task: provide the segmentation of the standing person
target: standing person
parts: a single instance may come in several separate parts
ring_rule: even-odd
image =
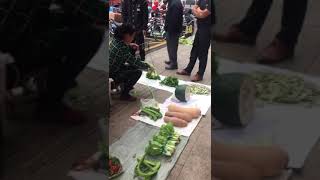
[[[281,28],[279,32],[271,43],[262,51],[260,59],[258,61],[259,63],[268,64],[280,62],[287,59],[293,57],[295,45],[297,44],[299,34],[300,34],[303,24],[307,8],[307,0],[284,0]],[[271,0],[253,0],[252,4],[248,10],[246,15],[238,24],[232,25],[228,32],[225,34],[215,34],[214,39],[218,41],[233,43],[237,43],[247,45],[255,45],[257,36],[263,25],[270,9],[273,1]]]
[[[210,39],[211,19],[211,0],[198,0],[197,5],[194,6],[192,10],[197,19],[197,30],[193,44],[192,50],[191,51],[190,60],[188,66],[184,69],[180,71],[177,72],[177,74],[182,75],[190,75],[198,58],[199,58],[199,69],[197,73],[191,78],[191,81],[195,82],[200,81],[204,78],[203,77],[207,64],[208,56],[208,51],[210,46],[210,42],[211,38]]]
[[[167,48],[169,59],[169,61],[165,61],[165,62],[168,66],[164,67],[168,70],[171,70],[178,69],[177,58],[177,53],[178,47],[179,37],[182,31],[183,23],[183,8],[182,4],[180,0],[167,0],[168,4],[165,22],[166,39],[167,43]]]
[[[136,28],[135,38],[134,42],[139,45],[139,46],[140,57],[143,62],[145,59],[145,47],[144,42],[145,44],[144,36],[148,27],[148,20],[149,16],[148,11],[148,4],[147,0],[123,0],[122,5],[122,12],[123,20],[125,24],[130,24],[132,25],[135,30]]]

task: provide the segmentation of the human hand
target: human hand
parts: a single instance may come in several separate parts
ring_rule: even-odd
[[[130,47],[134,49],[135,50],[139,49],[139,45],[135,43],[130,43]]]

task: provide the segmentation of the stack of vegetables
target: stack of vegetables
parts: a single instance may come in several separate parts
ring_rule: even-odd
[[[210,88],[207,87],[203,85],[197,84],[194,84],[190,85],[190,91],[192,94],[201,95],[210,95],[211,93],[211,92]]]
[[[145,155],[141,158],[139,158],[137,159],[138,163],[135,168],[135,176],[137,176],[143,178],[145,179],[143,180],[151,180],[151,178],[155,175],[156,175],[159,170],[161,166],[161,163],[159,161],[155,161],[146,159]]]
[[[256,86],[257,90],[256,94],[257,98],[263,101],[270,102],[293,104],[304,102],[313,104],[320,96],[320,90],[319,90],[313,86],[315,85],[307,84],[301,77],[288,75],[271,73],[267,72],[256,72],[250,75],[254,79]]]
[[[122,166],[120,161],[117,157],[113,157],[109,156],[108,161],[109,173],[109,177],[114,177],[120,174],[121,174],[122,170]]]
[[[140,112],[139,115],[142,116],[146,116],[150,118],[152,120],[157,121],[157,120],[162,118],[162,113],[160,112],[160,108],[150,107],[152,106],[145,106],[147,107],[143,107]]]
[[[149,145],[147,146],[145,150],[146,154],[150,155],[151,156],[160,156],[158,155],[172,156],[175,150],[176,146],[180,141],[180,135],[174,131],[174,128],[172,123],[169,123],[165,125],[162,125],[158,134],[154,135],[152,140],[149,141]]]
[[[174,131],[173,125],[170,123],[161,126],[159,133],[153,136],[152,140],[150,140],[148,145],[145,150],[145,154],[141,158],[137,158],[137,164],[135,168],[135,174],[136,176],[144,178],[144,180],[149,180],[155,175],[156,175],[159,170],[161,166],[161,165],[160,161],[153,160],[145,158],[148,156],[152,157],[164,155],[167,156],[172,156],[175,151],[176,147],[176,146],[180,141],[180,135]]]
[[[169,76],[167,77],[160,82],[160,84],[161,84],[171,87],[177,87],[179,84],[179,80],[175,77]]]
[[[149,69],[149,70],[146,75],[146,76],[148,79],[157,80],[161,80],[161,79],[159,75],[155,70],[156,69]]]
[[[168,106],[168,110],[165,115],[164,120],[167,123],[172,123],[174,126],[179,127],[186,127],[190,121],[191,122],[194,119],[199,118],[197,117],[201,116],[201,111],[199,108],[191,107],[182,107],[174,104],[171,104]]]

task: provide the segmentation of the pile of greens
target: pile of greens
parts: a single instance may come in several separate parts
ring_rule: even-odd
[[[316,89],[313,85],[306,83],[301,77],[295,76],[291,76],[282,74],[278,74],[266,72],[256,72],[251,75],[255,82],[257,91],[256,94],[257,98],[264,101],[272,103],[274,102],[279,103],[295,104],[304,102],[312,104],[315,103],[316,99],[320,97],[320,90]]]
[[[159,75],[154,69],[150,69],[147,73],[146,76],[148,79],[157,80],[161,80],[161,79]]]
[[[210,95],[211,93],[211,92],[210,88],[207,87],[203,85],[196,84],[192,84],[191,86],[190,84],[190,91],[192,94],[203,95]]]
[[[167,77],[159,83],[161,83],[161,84],[171,87],[177,87],[179,84],[179,80],[175,77],[169,76]]]
[[[180,141],[180,135],[174,131],[173,123],[169,123],[161,126],[159,132],[153,136],[152,140],[150,140],[148,145],[145,150],[145,153],[142,158],[137,159],[138,163],[135,168],[135,175],[141,177],[142,177],[146,180],[149,180],[157,173],[160,168],[161,164],[159,161],[148,160],[147,161],[146,156],[154,157],[163,155],[168,156],[172,156],[176,148],[176,146]]]
[[[193,41],[189,39],[185,38],[180,38],[179,41],[180,44],[185,45],[192,45],[193,43]]]
[[[160,108],[150,107],[152,106],[146,106],[148,107],[143,107],[140,112],[139,115],[146,116],[155,121],[162,118],[163,117],[161,111],[160,113]]]
[[[152,140],[149,141],[149,144],[145,150],[145,153],[151,156],[165,155],[166,156],[172,156],[175,151],[176,147],[176,146],[180,141],[180,135],[174,131],[174,128],[172,123],[169,123],[165,125],[162,125],[158,134],[154,135]]]

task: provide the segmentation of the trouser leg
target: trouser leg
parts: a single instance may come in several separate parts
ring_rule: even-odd
[[[171,65],[176,66],[177,66],[177,55],[179,39],[179,34],[171,33],[167,32],[167,40],[166,38],[167,44],[167,49],[169,57],[169,58]]]
[[[239,27],[241,31],[249,36],[256,37],[263,25],[270,9],[272,4],[273,0],[253,0],[253,1],[245,16],[241,21],[239,25]]]
[[[198,49],[199,67],[198,73],[202,78],[206,69],[208,58],[208,53],[210,45],[210,27],[204,27],[199,29],[199,51]]]
[[[200,42],[199,41],[200,34],[199,29],[198,29],[195,36],[192,49],[190,54],[190,58],[189,62],[187,66],[184,70],[188,72],[189,73],[191,73],[193,69],[195,64],[198,57],[199,51]]]
[[[303,26],[304,21],[307,9],[308,0],[284,0],[281,28],[280,32],[277,34],[277,38],[282,41],[283,41],[289,46],[293,48],[297,42],[298,38],[299,35]]]

